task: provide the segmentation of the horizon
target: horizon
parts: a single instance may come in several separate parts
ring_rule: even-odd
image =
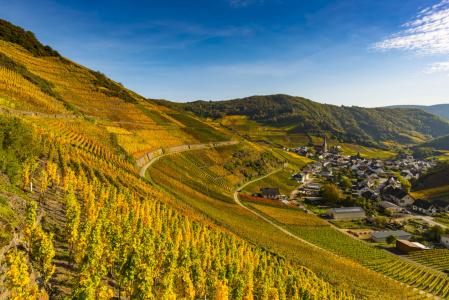
[[[298,3],[292,0],[222,0],[211,3],[202,0],[186,3],[176,0],[161,3],[153,1],[135,1],[126,4],[120,1],[91,3],[86,1],[77,2],[44,0],[37,3],[27,0],[19,0],[4,4],[0,17],[35,34],[43,44],[47,44],[67,58],[88,68],[100,71],[113,80],[147,98],[164,99],[175,102],[230,100],[258,95],[287,94],[325,104],[367,107],[379,107],[397,105],[423,105],[428,106],[448,103],[449,82],[449,1],[373,1],[354,3],[346,0],[309,3]]]

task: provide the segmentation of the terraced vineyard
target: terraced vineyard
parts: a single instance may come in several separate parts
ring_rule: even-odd
[[[265,205],[255,204],[250,204],[250,206],[277,221],[283,224],[289,225],[308,226],[331,226],[327,223],[313,214],[306,213],[298,209],[289,209],[278,207],[274,207]]]
[[[156,162],[155,163],[150,170],[151,177],[157,184],[163,184],[164,180],[174,181],[178,181],[181,187],[185,186],[203,194],[227,202],[232,202],[231,193],[233,189],[225,179],[216,179],[206,170],[198,167],[189,160],[181,153],[176,153],[163,157]]]
[[[335,253],[353,260],[366,267],[397,280],[427,291],[435,295],[440,296],[445,298],[449,297],[449,279],[447,275],[415,264],[414,263],[403,260],[369,245],[364,242],[354,239],[339,231],[330,227],[288,226],[289,230],[308,241]]]
[[[433,250],[429,250],[412,252],[409,254],[409,258],[423,264],[447,273],[449,272],[449,249],[435,249]]]

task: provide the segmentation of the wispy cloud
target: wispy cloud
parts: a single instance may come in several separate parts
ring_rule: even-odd
[[[250,5],[256,4],[260,4],[264,2],[264,0],[227,0],[231,6],[235,8],[246,7]]]
[[[445,71],[449,71],[449,62],[438,62],[436,63],[430,64],[429,67],[424,70],[425,73],[433,73]]]
[[[449,0],[444,0],[438,4],[421,10],[414,19],[414,20],[403,25],[406,29],[375,44],[369,48],[380,51],[386,51],[394,49],[410,51],[416,54],[422,55],[449,54]]]

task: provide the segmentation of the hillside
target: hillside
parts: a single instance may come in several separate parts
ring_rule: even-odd
[[[419,145],[419,147],[433,148],[437,150],[445,150],[449,151],[449,135],[445,135],[425,142]]]
[[[369,141],[374,143],[394,141],[400,144],[416,144],[421,141],[444,135],[449,133],[449,121],[418,109],[404,109],[348,107],[322,104],[303,98],[284,95],[272,95],[268,96],[256,96],[233,100],[212,102],[198,101],[182,104],[175,104],[164,101],[158,102],[172,108],[194,112],[196,115],[218,119],[233,116],[246,116],[249,122],[253,121],[262,126],[266,125],[277,128],[284,128],[288,133],[319,134],[328,133],[341,141],[350,142],[358,142]]]
[[[250,243],[199,214],[192,208],[160,190],[140,177],[132,163],[143,153],[157,148],[229,140],[235,137],[225,130],[206,124],[195,118],[157,105],[124,88],[100,73],[89,70],[58,55],[48,55],[39,51],[40,45],[32,34],[2,21],[1,25],[15,34],[0,41],[1,64],[0,73],[0,218],[1,269],[9,272],[0,275],[1,297],[18,299],[23,296],[41,299],[150,299],[212,299],[222,297],[261,297],[265,294],[275,297],[318,297],[322,299],[351,299],[356,298],[344,288],[335,288],[308,269],[294,265],[279,255]],[[277,274],[275,281],[262,274]],[[35,280],[42,283],[38,288]]]
[[[426,106],[422,105],[402,105],[388,106],[385,108],[408,108],[421,109],[430,113],[434,114],[443,118],[447,120],[449,120],[449,104],[439,104],[435,105]]]
[[[445,160],[446,161],[439,161],[435,167],[430,169],[426,172],[417,180],[413,180],[413,186],[414,192],[412,193],[414,197],[419,198],[429,199],[436,198],[440,199],[445,200],[449,199],[449,162]]]
[[[56,51],[39,43],[32,33],[6,22],[0,22],[1,32],[7,32],[0,41],[0,251],[0,298],[31,299],[319,299],[425,299],[428,291],[443,297],[449,297],[449,278],[445,275],[416,276],[430,272],[421,267],[400,262],[373,250],[368,259],[359,256],[355,261],[350,254],[354,246],[336,245],[345,251],[338,252],[294,238],[236,204],[233,197],[241,184],[278,171],[277,175],[263,182],[282,182],[284,191],[295,189],[289,176],[313,160],[243,139],[235,130],[218,122],[206,122],[176,105],[164,105],[159,101],[145,99],[102,74],[88,69],[59,55]],[[156,156],[152,167],[140,177],[137,161],[149,165],[149,152]],[[303,222],[312,232],[317,219],[302,212]],[[355,151],[363,150],[377,156],[380,152],[360,146],[348,145]],[[258,206],[262,211],[274,213],[266,207]],[[285,130],[272,127],[272,132]],[[378,272],[380,260],[384,268]],[[379,259],[370,264],[371,257]]]

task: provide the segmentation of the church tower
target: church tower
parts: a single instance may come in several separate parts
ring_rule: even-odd
[[[323,153],[326,153],[327,151],[327,146],[328,146],[326,141],[326,137],[324,138],[323,149]]]

